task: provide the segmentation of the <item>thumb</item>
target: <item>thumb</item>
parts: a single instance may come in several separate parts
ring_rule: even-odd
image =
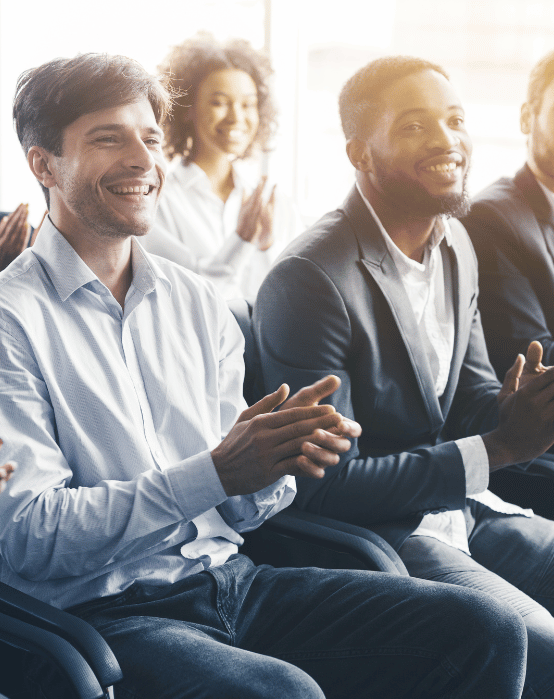
[[[537,341],[532,341],[529,346],[526,354],[524,370],[527,373],[539,373],[539,365],[541,364],[543,353],[543,349],[541,343]]]
[[[518,388],[521,375],[524,367],[525,359],[522,354],[518,354],[517,358],[512,366],[506,373],[500,394],[503,395],[507,395],[515,392]]]
[[[272,412],[277,407],[285,401],[290,391],[288,384],[282,384],[277,391],[267,395],[252,406],[241,413],[237,422],[241,422],[249,420],[258,415]]]

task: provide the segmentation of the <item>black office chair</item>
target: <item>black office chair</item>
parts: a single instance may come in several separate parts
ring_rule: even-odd
[[[99,633],[83,620],[29,596],[5,584],[0,582],[0,693],[11,699],[26,699],[25,689],[21,685],[25,652],[43,655],[67,678],[77,699],[106,699],[113,696],[113,686],[123,677],[116,659],[111,650]],[[397,575],[408,575],[406,568],[396,552],[382,538],[370,531],[321,516],[300,511],[292,506],[272,517],[257,530],[246,534],[243,552],[250,556],[257,564],[266,563],[277,566],[341,568],[383,571]],[[263,394],[263,388],[256,385],[256,371],[257,353],[251,329],[251,305],[240,299],[229,304],[245,336],[245,353],[246,373],[244,389],[246,399],[250,404]]]

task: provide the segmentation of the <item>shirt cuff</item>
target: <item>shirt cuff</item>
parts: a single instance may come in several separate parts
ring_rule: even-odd
[[[461,453],[466,479],[466,496],[477,494],[486,490],[489,482],[489,463],[488,454],[481,436],[477,435],[457,440],[455,442]]]
[[[205,451],[187,459],[165,470],[164,473],[168,478],[175,496],[176,501],[182,511],[185,521],[190,521],[227,500],[227,496],[219,478],[209,451]]]

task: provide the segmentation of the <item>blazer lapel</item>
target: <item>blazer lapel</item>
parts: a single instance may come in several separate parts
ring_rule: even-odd
[[[454,231],[452,231],[452,243],[450,247],[444,239],[441,243],[441,250],[443,257],[443,265],[450,265],[455,319],[455,327],[454,344],[448,381],[440,402],[443,407],[443,412],[447,414],[458,383],[459,372],[467,350],[468,342],[468,335],[473,318],[468,311],[473,301],[472,282],[469,274],[463,272],[464,268],[461,250]]]
[[[436,394],[433,376],[411,305],[400,276],[383,239],[376,222],[361,197],[355,186],[343,205],[343,210],[350,221],[357,239],[360,252],[361,263],[380,288],[390,308],[405,346],[425,404],[432,430],[440,429],[444,421],[439,401]]]

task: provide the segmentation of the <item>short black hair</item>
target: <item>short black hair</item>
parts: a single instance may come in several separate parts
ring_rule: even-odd
[[[380,95],[384,89],[397,80],[411,74],[427,70],[436,71],[448,79],[449,77],[442,67],[424,59],[407,56],[390,56],[376,59],[357,71],[344,85],[339,96],[339,110],[343,131],[347,139],[365,135],[371,127],[370,117],[378,112]]]
[[[531,109],[535,114],[540,110],[544,93],[554,79],[554,51],[544,56],[533,68],[530,74],[527,93],[527,103]]]
[[[141,97],[147,97],[152,107],[157,123],[161,123],[171,108],[171,95],[162,80],[149,74],[137,61],[120,55],[88,53],[78,55],[72,59],[58,58],[22,73],[17,82],[13,106],[13,118],[18,137],[25,153],[33,146],[39,146],[57,156],[62,155],[63,135],[64,129],[85,114],[138,101]],[[48,189],[41,185],[48,205],[49,201]]]
[[[173,47],[158,69],[166,75],[173,92],[181,96],[175,98],[171,119],[167,119],[163,125],[165,136],[165,152],[169,159],[178,156],[184,156],[185,162],[194,159],[196,147],[194,125],[190,116],[190,109],[194,104],[199,86],[208,75],[216,71],[228,69],[235,69],[243,71],[251,77],[256,86],[258,106],[259,126],[253,142],[241,157],[250,157],[254,146],[266,151],[276,125],[276,111],[272,98],[269,83],[273,71],[267,56],[253,48],[245,39],[232,39],[222,44],[206,31],[198,34]]]

